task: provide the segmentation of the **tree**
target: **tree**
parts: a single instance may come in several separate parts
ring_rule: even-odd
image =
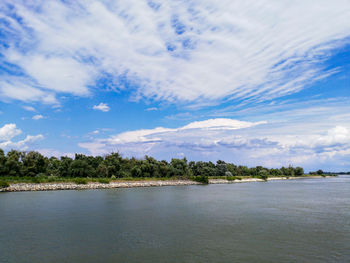
[[[5,169],[6,169],[9,176],[22,176],[21,172],[22,168],[22,163],[20,162],[21,152],[14,150],[12,150],[7,153],[7,155],[5,165]]]
[[[6,161],[6,157],[3,150],[1,148],[0,151],[0,176],[4,176],[7,175],[8,171],[6,166],[5,165]]]
[[[266,181],[268,178],[269,173],[268,172],[266,169],[261,169],[260,171],[259,169],[258,176],[259,177],[264,180]]]
[[[28,176],[33,177],[41,173],[46,173],[47,168],[48,164],[48,159],[42,155],[38,152],[32,151],[26,153],[22,153],[22,158],[21,156],[22,162],[22,173],[24,176]]]
[[[319,175],[323,175],[324,174],[323,170],[319,169],[316,173]]]
[[[73,159],[69,157],[61,157],[60,165],[59,165],[58,169],[60,176],[64,177],[68,177],[69,175],[69,170],[70,166],[73,161]]]
[[[46,172],[48,176],[60,176],[60,172],[59,169],[61,162],[55,157],[50,157],[48,160],[47,170]]]
[[[304,169],[301,167],[296,167],[294,172],[295,174],[295,176],[300,176],[304,175]]]
[[[225,174],[227,170],[227,166],[225,162],[221,161],[219,162],[218,160],[216,167],[216,176],[225,176]]]
[[[94,175],[94,170],[92,166],[88,164],[86,160],[79,159],[72,161],[69,167],[68,173],[70,177],[93,177]]]

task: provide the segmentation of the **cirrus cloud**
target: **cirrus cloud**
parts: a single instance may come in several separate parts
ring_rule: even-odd
[[[249,2],[243,0],[233,1],[192,0],[163,2],[134,0],[128,1],[36,1],[5,1],[1,5],[1,15],[3,22],[0,26],[4,33],[1,41],[5,43],[0,50],[8,69],[0,76],[0,95],[3,99],[38,100],[55,104],[55,94],[62,93],[84,96],[91,94],[91,87],[108,77],[112,79],[113,87],[105,88],[120,89],[131,86],[133,99],[148,98],[173,102],[190,102],[201,105],[226,98],[237,100],[247,99],[256,100],[267,100],[300,91],[308,84],[326,77],[340,69],[326,69],[321,65],[331,54],[331,50],[344,44],[350,35],[350,2],[345,0],[326,1],[298,0],[290,2],[264,0]],[[9,79],[21,75],[15,79],[20,85],[11,86]],[[51,94],[49,100],[42,94]],[[20,88],[24,92],[16,92]]]

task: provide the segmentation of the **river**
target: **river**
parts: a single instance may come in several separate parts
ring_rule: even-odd
[[[306,179],[202,186],[198,185],[98,190],[0,193],[0,262],[48,262],[53,263],[60,262],[163,262],[221,262],[350,262],[350,176],[340,176],[336,178]]]

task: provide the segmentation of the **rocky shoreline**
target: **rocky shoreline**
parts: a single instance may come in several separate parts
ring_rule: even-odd
[[[125,181],[111,182],[107,184],[92,182],[87,183],[89,184],[76,184],[71,182],[61,183],[41,183],[37,184],[33,183],[21,183],[11,184],[9,187],[0,189],[0,192],[9,192],[32,191],[40,191],[63,190],[76,190],[99,189],[124,188],[143,187],[173,186],[182,185],[198,185],[202,183],[200,183],[189,180],[176,180],[160,181],[154,180],[156,181]],[[258,182],[262,182],[262,179],[254,178],[250,178],[246,179],[230,181],[225,179],[209,179],[209,184],[224,184],[235,183]],[[312,176],[310,177],[276,177],[268,178],[267,181],[278,180],[286,180],[306,178],[323,178],[320,176]]]

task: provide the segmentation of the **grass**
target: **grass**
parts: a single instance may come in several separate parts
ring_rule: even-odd
[[[6,188],[10,186],[8,182],[4,181],[0,181],[0,190],[2,188]]]
[[[104,184],[109,184],[110,183],[110,179],[105,178],[102,178],[98,179],[98,182]]]
[[[88,183],[88,181],[84,178],[75,178],[74,182],[79,185],[84,185]]]

